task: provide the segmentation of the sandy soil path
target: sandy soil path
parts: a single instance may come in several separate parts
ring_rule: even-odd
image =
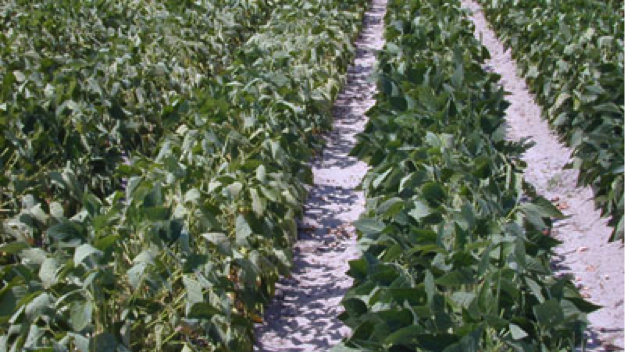
[[[374,103],[375,83],[368,79],[373,71],[376,60],[374,51],[383,48],[383,18],[386,8],[386,0],[372,0],[363,21],[361,35],[355,44],[357,52],[355,60],[348,70],[348,79],[335,104],[335,118],[334,129],[326,138],[327,145],[321,157],[313,162],[314,184],[305,207],[305,215],[300,227],[299,241],[296,245],[292,277],[281,280],[278,284],[276,297],[266,311],[264,324],[258,326],[256,330],[258,341],[255,350],[264,352],[277,351],[327,351],[351,331],[336,318],[341,311],[340,301],[353,281],[346,275],[349,260],[355,259],[360,255],[357,247],[355,231],[352,224],[364,210],[365,201],[362,192],[356,189],[367,170],[367,165],[348,155],[356,142],[355,135],[364,129],[366,118],[364,114]]]
[[[577,171],[562,169],[570,160],[571,150],[559,143],[555,134],[551,132],[547,123],[541,117],[541,110],[528,90],[525,81],[518,76],[515,62],[489,27],[480,6],[474,0],[462,0],[463,6],[471,10],[473,14],[471,18],[475,25],[475,34],[490,51],[492,58],[487,63],[488,68],[502,76],[501,82],[505,90],[512,93],[508,98],[512,105],[507,110],[508,138],[518,140],[528,137],[537,144],[525,153],[524,158],[528,165],[525,174],[526,180],[535,186],[538,192],[558,205],[568,218],[556,223],[553,235],[564,243],[559,247],[553,264],[558,274],[571,274],[581,291],[589,300],[604,307],[588,316],[592,327],[589,328],[588,351],[610,351],[623,349],[623,304],[624,292],[623,245],[619,243],[607,243],[611,231],[594,207],[592,200],[592,192],[588,187],[576,188]]]

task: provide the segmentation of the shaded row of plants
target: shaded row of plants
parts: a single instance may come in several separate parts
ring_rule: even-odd
[[[340,317],[353,331],[334,351],[545,351],[570,351],[582,344],[587,314],[597,308],[583,299],[569,278],[556,278],[550,268],[550,258],[558,241],[549,235],[553,219],[563,215],[547,200],[537,195],[521,174],[525,163],[519,158],[528,145],[505,140],[504,115],[508,104],[496,74],[486,72],[481,66],[490,54],[473,36],[473,26],[457,1],[429,0],[390,0],[386,21],[386,45],[379,55],[377,103],[367,114],[371,118],[352,153],[371,166],[362,184],[367,197],[366,210],[356,224],[363,255],[350,263],[349,275],[354,278],[354,284],[342,301],[345,311]]]
[[[624,228],[624,138],[624,64],[625,60],[623,6],[622,1],[600,1],[596,0],[556,1],[534,0],[528,1],[499,0],[495,1],[481,1],[488,19],[499,36],[510,49],[538,102],[542,106],[544,115],[566,144],[573,149],[573,160],[570,167],[579,170],[578,184],[593,187],[595,204],[601,209],[603,216],[610,217],[610,224],[614,229],[610,240],[623,240]]]
[[[305,184],[313,181],[306,162],[321,144],[318,134],[331,127],[331,108],[353,54],[352,42],[358,30],[364,6],[363,0],[295,0],[286,2],[232,1],[228,12],[269,10],[263,21],[243,37],[226,61],[212,61],[208,57],[184,59],[212,69],[188,77],[202,76],[188,87],[189,94],[175,93],[153,114],[142,114],[124,105],[121,116],[106,116],[116,109],[92,112],[77,134],[85,147],[74,149],[75,157],[54,154],[57,149],[49,147],[58,169],[42,167],[24,190],[11,189],[18,207],[3,220],[0,250],[0,350],[76,351],[252,351],[254,325],[263,316],[263,305],[271,298],[278,275],[287,273],[291,262],[291,247],[296,238],[296,224],[306,193]],[[135,134],[96,127],[110,117],[117,126],[135,123],[138,131],[150,130],[152,118],[162,131],[143,141],[144,147],[133,145],[124,157],[122,150],[108,172],[89,172],[74,161],[93,159],[87,143],[92,136],[111,137],[111,149],[134,139]],[[132,28],[151,6],[168,6],[152,13],[164,32],[181,34],[174,42],[182,47],[158,58],[174,57],[187,50],[208,50],[207,44],[183,42],[187,37],[168,26],[167,11],[178,11],[171,21],[184,23],[197,6],[205,6],[208,14],[225,2],[159,2],[130,1],[140,14],[127,25]],[[95,15],[106,10],[107,1],[64,4]],[[146,52],[129,50],[111,62],[146,60]],[[81,90],[79,108],[101,104],[89,91]],[[156,85],[126,72],[119,76],[121,82]],[[166,65],[158,75],[166,82],[175,78],[177,72]],[[156,99],[169,90],[157,88],[147,96]],[[221,19],[205,18],[199,24],[209,27]],[[107,179],[107,187],[92,187],[97,178]],[[34,101],[32,106],[44,110],[53,105]],[[12,125],[19,115],[2,115]],[[4,183],[16,188],[17,180],[10,178]],[[137,87],[128,93],[138,99]],[[80,110],[68,107],[78,119]],[[240,24],[241,16],[232,23],[237,29]],[[214,35],[206,28],[206,38]],[[46,148],[36,150],[45,156]]]

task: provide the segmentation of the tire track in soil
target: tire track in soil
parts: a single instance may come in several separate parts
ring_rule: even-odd
[[[280,280],[276,286],[276,296],[265,312],[264,323],[256,326],[257,343],[254,351],[263,352],[285,351],[296,352],[329,350],[351,331],[336,318],[343,311],[340,302],[353,280],[345,274],[349,268],[348,262],[359,257],[355,228],[351,225],[364,210],[365,199],[362,192],[356,190],[367,170],[367,165],[348,155],[356,142],[356,135],[363,130],[366,123],[365,113],[375,102],[376,82],[369,80],[376,62],[375,51],[383,47],[384,16],[386,11],[386,0],[372,0],[364,16],[360,36],[355,43],[356,53],[354,62],[348,69],[347,80],[334,105],[334,129],[325,137],[326,145],[321,156],[312,162],[314,183],[306,203],[304,217],[300,225],[299,239],[294,248],[294,264],[291,277]]]
[[[479,4],[472,0],[462,0],[463,7],[472,11],[471,19],[475,25],[475,35],[489,50],[492,58],[486,62],[486,68],[502,76],[501,82],[505,90],[511,93],[507,99],[511,104],[507,111],[508,137],[512,140],[528,138],[537,143],[522,156],[527,165],[525,179],[535,186],[538,193],[555,202],[568,218],[555,223],[552,235],[563,243],[557,247],[552,263],[556,275],[570,275],[584,296],[590,301],[604,307],[589,315],[590,326],[588,332],[588,351],[606,351],[623,350],[623,320],[624,276],[623,261],[624,255],[622,242],[608,243],[611,231],[594,206],[591,189],[587,187],[576,187],[577,171],[563,168],[571,159],[571,150],[559,143],[557,136],[551,132],[547,122],[541,118],[541,110],[530,93],[524,80],[516,74],[517,68],[509,50],[506,51],[494,32],[490,29]]]

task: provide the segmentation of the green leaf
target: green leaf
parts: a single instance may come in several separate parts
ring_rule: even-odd
[[[439,183],[433,182],[429,182],[424,184],[421,190],[423,197],[427,200],[430,205],[437,206],[443,202],[446,196],[445,190]]]
[[[47,256],[47,253],[43,250],[39,248],[32,248],[24,250],[23,250],[20,255],[24,262],[29,264],[33,264],[40,265],[44,262]]]
[[[531,291],[534,296],[540,303],[544,303],[545,299],[542,293],[542,290],[538,283],[532,279],[526,276],[525,281],[526,283],[529,287]]]
[[[380,214],[387,216],[394,216],[403,206],[404,201],[401,198],[397,197],[393,197],[383,202],[377,209],[377,213]]]
[[[564,218],[564,215],[548,200],[543,197],[537,197],[531,201],[537,208],[540,213],[545,217],[550,217],[560,219]]]
[[[81,237],[81,230],[79,226],[75,223],[71,221],[64,219],[59,223],[48,228],[47,234],[54,238],[58,240],[66,240],[74,238],[78,238]]]
[[[428,205],[421,201],[418,200],[414,202],[414,204],[415,208],[410,211],[409,214],[412,217],[419,222],[422,218],[426,217],[431,214],[431,210]]]
[[[614,241],[619,241],[617,240],[625,241],[625,217],[620,217],[620,218],[617,222],[617,217],[613,217],[613,220],[616,224],[615,228],[614,226],[614,231],[611,235],[609,241],[613,242]]]
[[[262,200],[259,195],[258,191],[256,189],[252,188],[251,190],[250,188],[250,193],[252,200],[252,209],[254,212],[258,217],[262,217],[264,213],[265,207]]]
[[[201,199],[201,195],[200,191],[196,188],[192,188],[185,193],[184,197],[184,201],[185,203],[189,202],[195,204]]]
[[[118,243],[120,239],[120,235],[110,235],[98,239],[95,241],[94,246],[98,249],[102,251],[105,251],[111,248],[114,244]]]
[[[185,286],[186,292],[187,302],[192,303],[203,302],[204,298],[202,285],[197,281],[188,276],[183,276],[183,282]]]
[[[90,339],[87,338],[79,334],[69,332],[68,335],[73,341],[77,349],[81,352],[90,352]]]
[[[230,241],[227,236],[223,233],[211,232],[213,233],[207,233],[202,235],[208,242],[216,246],[220,252],[225,255],[232,255],[232,250]]]
[[[355,227],[366,236],[370,236],[378,234],[384,230],[386,226],[381,222],[376,220],[370,219],[360,219],[354,222]]]
[[[392,171],[394,169],[391,167],[383,173],[377,176],[374,180],[372,184],[373,188],[377,189],[380,185]]]
[[[525,214],[527,221],[533,225],[536,229],[541,230],[547,226],[543,219],[546,216],[539,207],[534,204],[526,203],[520,207],[521,211]]]
[[[1,253],[12,254],[16,254],[20,252],[25,249],[30,248],[30,246],[25,242],[20,242],[16,241],[16,242],[7,243],[0,246],[0,251]]]
[[[116,352],[117,346],[117,341],[114,335],[110,333],[101,333],[97,335],[93,338],[90,341],[89,349],[92,351],[103,352]]]
[[[70,321],[72,328],[76,331],[80,331],[86,328],[91,322],[92,316],[93,306],[92,302],[87,300],[88,301],[77,301],[72,304],[70,310]]]
[[[256,178],[258,179],[260,183],[265,184],[267,183],[267,177],[266,170],[264,166],[265,165],[259,165],[257,169],[256,170]]]
[[[548,300],[541,304],[537,305],[533,307],[533,311],[536,319],[541,326],[546,329],[551,329],[563,323],[564,319],[563,311],[558,301],[551,299],[553,300]]]
[[[447,273],[435,280],[436,284],[450,287],[463,285],[470,284],[474,284],[474,278],[468,270],[456,270]]]
[[[19,71],[13,71],[13,74],[17,81],[17,82],[21,82],[20,83],[26,80],[26,77],[23,72]]]
[[[222,313],[220,310],[212,306],[208,303],[204,302],[197,302],[190,305],[187,310],[186,314],[188,319],[210,319],[214,316]]]
[[[390,97],[389,100],[393,109],[398,110],[396,111],[402,112],[406,110],[407,108],[407,103],[405,98],[400,96],[396,96],[398,97]]]
[[[476,293],[472,292],[463,292],[459,291],[461,292],[454,292],[451,297],[452,300],[457,304],[462,307],[466,309],[470,306],[475,299],[476,297]]]
[[[46,293],[42,293],[36,297],[31,301],[27,305],[25,311],[27,317],[32,321],[43,316],[47,315],[50,311],[54,301],[52,296]]]
[[[477,277],[482,277],[487,271],[490,265],[490,255],[493,247],[492,243],[483,253],[479,264],[478,263],[478,268]]]
[[[418,336],[425,332],[422,326],[416,325],[411,325],[402,328],[392,333],[387,337],[385,338],[384,342],[391,345],[411,345],[416,344]]]
[[[260,186],[260,190],[264,197],[268,199],[272,202],[279,202],[281,198],[279,193],[276,189],[262,186]]]
[[[39,276],[45,289],[49,288],[56,283],[56,273],[59,267],[57,260],[53,258],[46,258],[42,264],[39,271]]]
[[[236,240],[237,244],[243,245],[247,243],[247,239],[253,232],[246,218],[242,215],[238,215],[236,221]]]
[[[604,112],[618,114],[622,114],[621,110],[616,104],[612,103],[602,103],[604,104],[599,104],[593,105],[593,110],[597,112]]]
[[[525,270],[526,266],[526,256],[525,243],[523,239],[519,237],[518,237],[514,245],[514,255],[517,265],[518,263],[519,269],[518,267],[519,272],[521,272]]]
[[[457,64],[453,74],[451,78],[451,81],[454,88],[461,88],[464,78],[464,68],[462,64]]]
[[[243,188],[243,184],[240,182],[235,182],[227,186],[228,191],[230,195],[234,198],[238,197]]]
[[[89,244],[84,244],[76,248],[74,255],[74,264],[77,265],[81,264],[86,258],[91,256],[94,255],[100,255],[103,253]]]
[[[431,306],[433,299],[436,294],[436,288],[434,278],[430,270],[426,271],[424,282],[425,288],[425,290],[428,298],[428,302]]]
[[[470,333],[463,336],[459,342],[448,347],[443,350],[443,352],[478,352],[482,351],[481,337],[483,333],[483,329],[481,326],[476,329]]]
[[[511,335],[514,340],[520,340],[528,336],[528,334],[516,324],[509,324]]]
[[[143,279],[145,271],[149,263],[143,262],[138,262],[131,267],[126,273],[129,284],[131,285],[133,289],[137,289],[141,283]]]

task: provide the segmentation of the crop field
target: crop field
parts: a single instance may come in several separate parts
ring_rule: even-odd
[[[14,351],[50,349],[88,351],[201,350],[242,351],[251,349],[251,327],[259,312],[259,306],[268,300],[280,272],[285,275],[304,194],[303,184],[311,178],[304,162],[317,146],[314,136],[329,127],[329,111],[352,53],[351,43],[364,8],[358,1],[220,1],[182,2],[46,1],[35,4],[18,1],[2,5],[2,160],[2,286],[0,306],[0,350]]]
[[[322,274],[351,281],[349,290],[301,294],[318,300],[341,299],[339,314],[330,309],[313,319],[339,321],[352,332],[283,351],[542,351],[572,351],[587,345],[588,315],[601,309],[570,276],[558,274],[553,253],[562,240],[550,235],[558,222],[571,218],[523,177],[528,163],[522,158],[533,142],[506,139],[507,94],[498,75],[485,66],[490,54],[475,36],[467,13],[458,0],[205,0],[192,1],[104,0],[5,0],[0,5],[0,352],[37,351],[63,352],[196,351],[235,352],[266,351],[256,328],[274,317],[266,314],[269,305],[296,295],[285,290],[284,280],[305,281],[298,241],[303,235],[303,220],[311,216],[311,192],[321,182],[310,161],[327,159],[328,134],[342,117],[336,112],[342,92],[363,90],[362,81],[377,89],[366,115],[356,117],[368,121],[351,148],[336,149],[330,173],[338,180],[354,158],[369,167],[359,186],[365,210],[355,222],[336,215],[316,229],[330,234],[353,225],[352,244],[359,254],[346,272]],[[623,7],[618,1],[480,1],[487,19],[513,56],[552,129],[573,154],[568,168],[579,171],[575,187],[590,187],[594,204],[610,227],[609,241],[623,243],[623,86]],[[379,18],[383,50],[373,50],[364,35],[375,23],[370,11],[386,11]],[[355,64],[364,52],[375,56],[370,72]],[[314,263],[323,264],[335,250],[323,249]],[[343,199],[339,207],[355,208],[358,196]],[[307,331],[293,312],[294,329]],[[357,108],[367,102],[352,97],[348,103]],[[321,197],[323,203],[339,202],[338,198]]]
[[[353,153],[369,163],[371,170],[362,183],[368,197],[366,214],[355,224],[363,235],[360,241],[366,249],[362,258],[350,264],[355,283],[343,302],[345,308],[344,321],[355,329],[347,344],[373,350],[424,351],[558,351],[573,348],[583,334],[583,315],[595,309],[580,296],[571,282],[551,278],[549,256],[556,241],[542,233],[551,226],[551,219],[563,216],[549,201],[534,194],[532,187],[523,181],[519,157],[525,146],[503,140],[504,92],[497,84],[497,76],[484,71],[480,65],[488,54],[474,37],[464,13],[445,1],[396,1],[389,2],[387,50],[380,55],[381,90],[376,106],[369,111],[370,122]]]

